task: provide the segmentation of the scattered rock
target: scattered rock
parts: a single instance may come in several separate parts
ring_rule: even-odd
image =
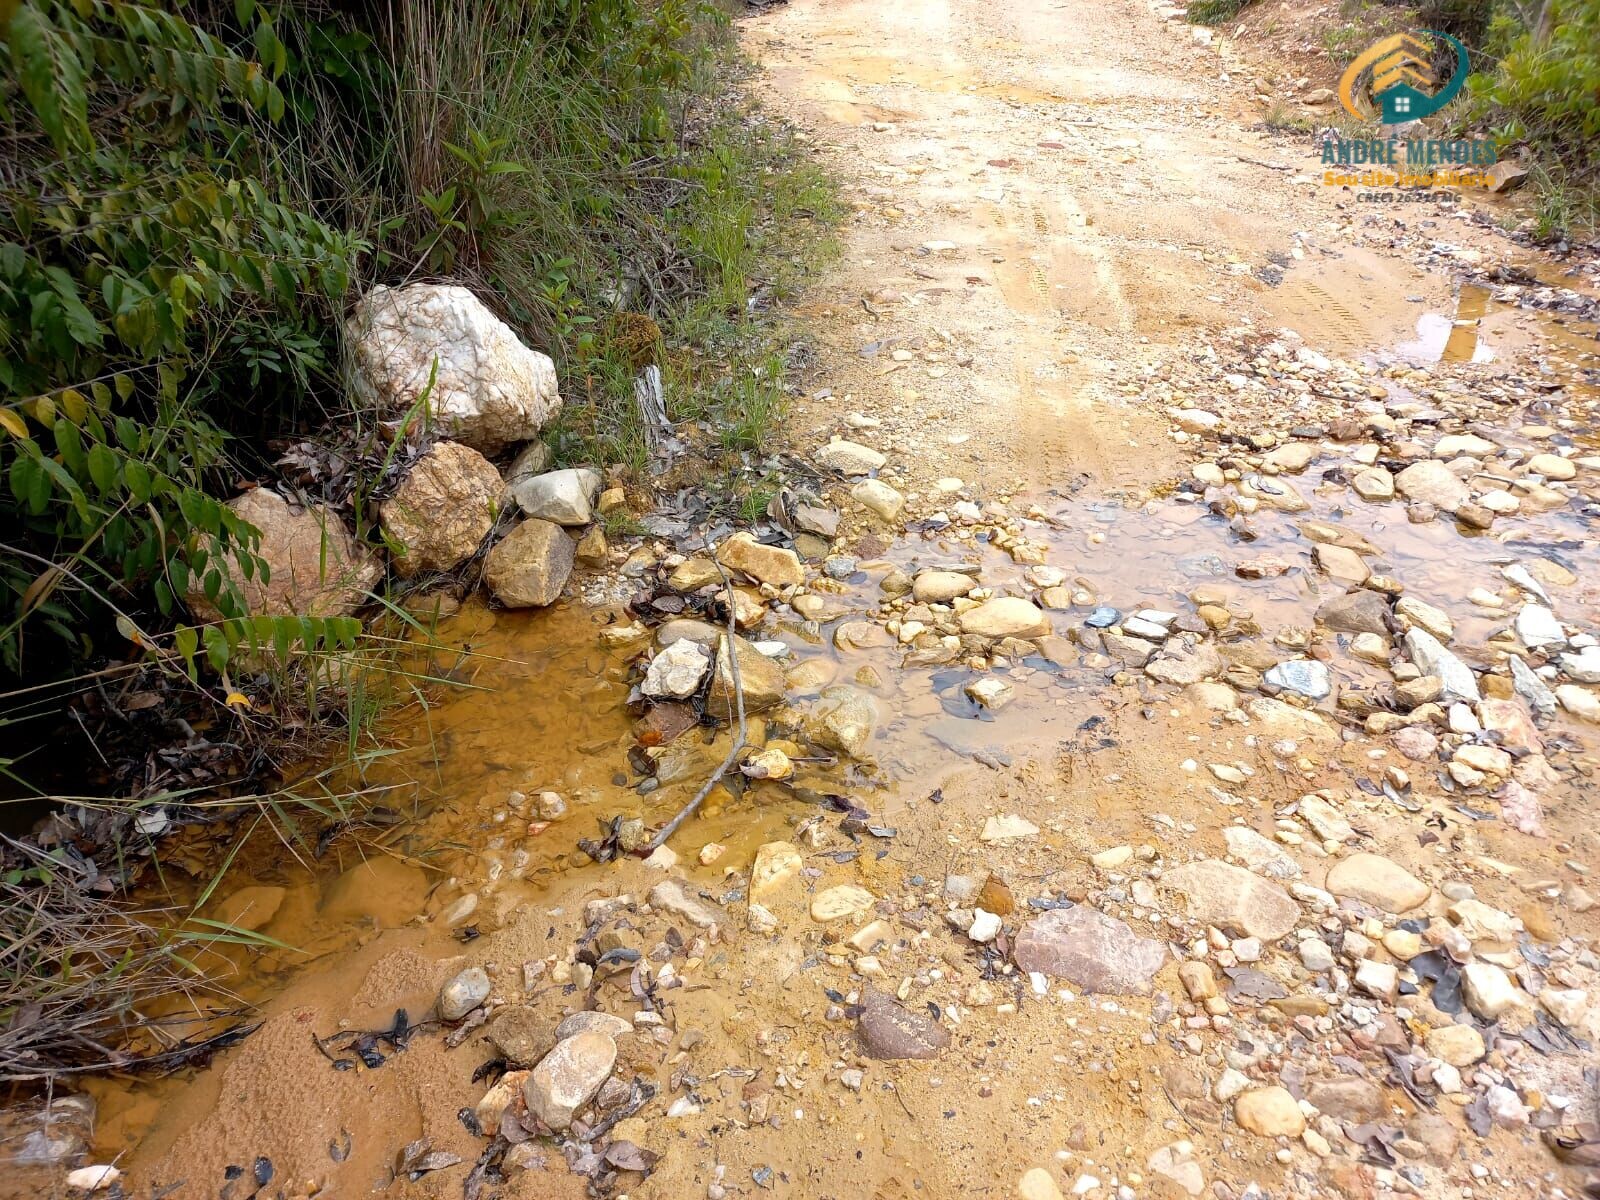
[[[1081,904],[1068,909],[1049,910],[1028,921],[1018,933],[1013,946],[1013,959],[1024,971],[1037,971],[1069,981],[1088,992],[1125,995],[1149,993],[1151,979],[1168,958],[1164,943],[1138,936],[1128,925]]]
[[[696,693],[710,668],[710,655],[704,647],[686,639],[679,639],[660,651],[650,662],[641,689],[645,695],[654,698],[686,699]]]
[[[503,500],[503,484],[495,467],[476,451],[460,443],[442,441],[411,465],[390,497],[380,505],[380,526],[393,552],[395,569],[404,577],[451,570],[475,553],[493,526]]]
[[[1013,597],[996,597],[974,607],[961,614],[960,626],[963,633],[994,639],[1013,637],[1026,639],[1044,636],[1052,632],[1048,619],[1031,601]]]
[[[1335,632],[1388,634],[1389,605],[1386,599],[1378,592],[1367,589],[1360,589],[1327,599],[1316,611],[1316,620]]]
[[[682,918],[698,928],[710,931],[719,930],[725,923],[725,915],[722,909],[691,894],[683,880],[665,879],[654,885],[649,894],[649,902],[652,907]]]
[[[1466,484],[1443,463],[1433,459],[1426,459],[1409,465],[1395,477],[1395,485],[1400,493],[1410,499],[1430,504],[1441,511],[1453,513],[1470,498],[1470,492]]]
[[[779,841],[764,844],[758,848],[750,874],[749,894],[752,899],[765,897],[781,889],[790,881],[797,877],[803,865],[803,860],[799,849],[790,842]]]
[[[1378,1119],[1388,1112],[1381,1087],[1368,1080],[1354,1076],[1344,1076],[1338,1078],[1313,1080],[1306,1087],[1306,1098],[1318,1110],[1339,1120],[1357,1123]]]
[[[1030,837],[1039,833],[1037,826],[1015,814],[988,817],[979,838],[983,843],[1016,838]]]
[[[1473,1014],[1485,1020],[1496,1020],[1513,1007],[1526,1006],[1527,997],[1515,984],[1505,970],[1491,963],[1473,960],[1462,968],[1463,993],[1467,1006]]]
[[[561,1035],[552,1038],[548,1023],[535,1009],[524,1005],[508,1005],[498,1010],[488,1028],[489,1039],[510,1063],[530,1066],[538,1061]]]
[[[857,759],[863,758],[877,723],[876,703],[868,693],[848,685],[837,685],[825,689],[805,718],[805,735],[813,744],[843,753]]]
[[[559,1131],[567,1128],[576,1112],[592,1099],[609,1076],[616,1062],[617,1048],[614,1040],[605,1033],[591,1030],[578,1033],[558,1043],[531,1071],[523,1084],[523,1096],[529,1111],[551,1129]]]
[[[1288,692],[1314,700],[1325,699],[1332,691],[1331,676],[1326,665],[1314,659],[1292,659],[1278,664],[1265,673],[1263,681],[1267,686],[1275,690]]]
[[[949,1044],[949,1033],[926,1012],[907,1008],[877,989],[867,988],[862,997],[862,1010],[858,1020],[858,1031],[865,1052],[870,1058],[886,1060],[935,1058]]]
[[[740,684],[747,714],[763,711],[779,704],[785,699],[785,679],[781,667],[744,639],[736,636],[732,639],[740,675]],[[707,697],[706,710],[719,717],[731,717],[734,712],[734,686],[727,637],[723,634],[718,646],[714,675]]]
[[[741,531],[730,536],[717,547],[716,554],[717,560],[730,569],[739,571],[753,579],[777,587],[799,586],[805,579],[804,567],[795,551],[758,542],[749,533]]]
[[[510,487],[511,494],[527,516],[566,526],[584,526],[593,519],[593,501],[601,486],[602,478],[599,472],[591,469],[580,468],[554,471],[527,478]]]
[[[1419,627],[1414,627],[1405,634],[1404,642],[1408,656],[1423,676],[1434,676],[1440,680],[1442,698],[1449,702],[1475,704],[1481,697],[1475,676],[1469,667],[1440,643],[1432,634]]]
[[[879,479],[866,479],[851,487],[851,498],[887,522],[895,522],[905,507],[905,496]]]
[[[1017,1191],[1020,1200],[1064,1200],[1062,1193],[1052,1177],[1045,1169],[1035,1167],[1025,1172],[1018,1182]]]
[[[815,462],[824,469],[833,471],[846,476],[867,476],[885,466],[887,461],[882,454],[856,442],[843,439],[835,439],[817,450],[813,456]]]
[[[257,569],[246,579],[233,554],[213,551],[211,563],[228,577],[249,615],[328,617],[348,614],[366,602],[368,591],[384,576],[380,561],[347,530],[339,516],[326,506],[293,506],[272,488],[255,488],[228,501],[228,509],[262,533],[254,553],[269,565],[266,577]],[[191,574],[185,600],[192,613],[201,621],[216,622],[225,616],[207,596],[200,572]]]
[[[1481,1033],[1473,1026],[1457,1024],[1439,1027],[1429,1030],[1424,1040],[1428,1054],[1457,1068],[1466,1067],[1482,1058],[1486,1052],[1485,1042]]]
[[[1188,915],[1195,920],[1225,928],[1238,929],[1248,936],[1274,941],[1291,931],[1300,917],[1300,908],[1281,887],[1242,868],[1217,860],[1206,860],[1182,865],[1166,872],[1160,882],[1162,887],[1179,892],[1185,899]]]
[[[518,525],[490,551],[484,566],[484,579],[497,601],[511,608],[544,607],[558,599],[571,573],[575,558],[575,544],[559,524],[529,518]]]
[[[937,570],[927,570],[918,573],[912,585],[912,596],[916,602],[925,604],[946,603],[968,594],[976,585],[976,580],[971,576],[960,572]]]
[[[849,917],[859,917],[870,909],[875,902],[875,897],[864,888],[851,884],[840,884],[817,893],[810,903],[810,914],[812,919],[822,924]]]
[[[1355,898],[1387,912],[1399,914],[1407,912],[1425,903],[1431,893],[1429,886],[1389,859],[1371,853],[1358,853],[1341,860],[1328,871],[1326,889],[1335,895]]]
[[[1174,640],[1166,645],[1159,655],[1145,664],[1144,670],[1147,675],[1160,681],[1182,686],[1197,684],[1222,674],[1226,666],[1215,646],[1205,642],[1192,643],[1185,640]]]
[[[1237,1097],[1234,1103],[1234,1116],[1239,1126],[1261,1137],[1299,1137],[1306,1127],[1305,1118],[1293,1096],[1285,1088],[1273,1086],[1245,1092]]]
[[[583,1032],[599,1032],[616,1039],[634,1032],[630,1022],[620,1017],[595,1010],[582,1010],[565,1017],[555,1028],[552,1039],[558,1043]]]
[[[458,1021],[487,999],[491,990],[491,982],[486,972],[480,967],[471,967],[463,970],[446,982],[439,995],[438,1006],[440,1017],[447,1021]]]

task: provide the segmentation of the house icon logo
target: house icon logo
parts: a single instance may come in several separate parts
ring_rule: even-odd
[[[1462,88],[1469,70],[1466,48],[1451,35],[1425,30],[1390,35],[1367,49],[1348,66],[1340,80],[1339,97],[1346,110],[1361,120],[1376,116],[1387,126],[1427,117],[1445,107]],[[1448,56],[1454,59],[1442,80],[1436,62]]]

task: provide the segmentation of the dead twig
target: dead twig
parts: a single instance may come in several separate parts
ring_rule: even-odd
[[[682,808],[650,841],[647,849],[652,852],[664,845],[685,821],[695,813],[713,788],[734,763],[746,746],[747,726],[741,675],[737,656],[735,619],[736,597],[730,577],[720,562],[712,557],[724,584],[727,612],[727,628],[724,641],[734,692],[737,721],[737,733],[726,756],[689,803]],[[715,686],[716,661],[712,662],[712,686]]]

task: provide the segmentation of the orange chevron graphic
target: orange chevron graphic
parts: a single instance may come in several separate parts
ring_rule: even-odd
[[[1403,32],[1388,36],[1369,47],[1347,67],[1340,81],[1339,96],[1346,109],[1358,117],[1370,110],[1372,98],[1392,87],[1404,84],[1426,94],[1433,94],[1438,82],[1431,65],[1433,51],[1429,41]],[[1367,82],[1358,100],[1355,89],[1364,76]]]
[[[1417,68],[1410,59],[1389,60],[1375,66],[1370,88],[1373,94],[1379,93],[1400,82],[1409,82],[1423,91],[1430,91],[1437,81],[1431,70]]]

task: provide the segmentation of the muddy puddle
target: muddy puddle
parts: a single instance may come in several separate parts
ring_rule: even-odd
[[[871,558],[832,558],[819,619],[770,617],[759,637],[780,643],[792,702],[800,710],[833,684],[848,683],[872,697],[877,729],[861,760],[796,753],[796,776],[783,783],[729,780],[673,843],[684,865],[711,886],[728,870],[746,870],[758,847],[848,803],[871,815],[849,857],[910,859],[923,849],[917,814],[951,771],[967,766],[1003,767],[1026,755],[1078,755],[1087,764],[1105,743],[1105,714],[1121,704],[1107,682],[1124,666],[1081,648],[1002,663],[990,674],[1015,690],[1011,703],[990,712],[965,693],[975,674],[963,661],[905,668],[906,613],[883,612],[885,577],[935,567],[971,572],[996,592],[1024,593],[1052,584],[1051,625],[1067,646],[1099,611],[1177,613],[1179,628],[1199,629],[1196,596],[1235,615],[1218,640],[1311,629],[1317,606],[1347,586],[1316,571],[1310,555],[1320,541],[1363,546],[1371,571],[1404,581],[1405,593],[1454,615],[1459,645],[1481,646],[1509,622],[1507,568],[1519,564],[1536,579],[1575,586],[1586,617],[1599,617],[1600,548],[1582,516],[1571,509],[1506,517],[1481,534],[1444,519],[1413,525],[1399,503],[1362,503],[1346,488],[1351,447],[1327,443],[1299,472],[1245,478],[1252,495],[1270,500],[1277,480],[1289,482],[1310,506],[1294,513],[1261,506],[1241,522],[1211,510],[1196,490],[1133,503],[1042,495],[1010,499],[1038,565],[1019,563],[970,523],[935,515]],[[430,944],[459,947],[522,905],[576,892],[608,871],[577,847],[619,817],[658,826],[685,803],[724,755],[728,734],[709,725],[690,728],[662,751],[649,778],[629,758],[639,739],[628,698],[645,640],[604,645],[605,634],[628,620],[622,612],[566,603],[535,614],[495,612],[473,602],[438,625],[435,644],[417,655],[416,671],[454,680],[395,721],[396,748],[350,781],[417,815],[397,826],[339,838],[315,869],[259,837],[240,856],[208,912],[283,944],[235,951],[212,963],[242,1002],[265,1003],[311,966],[335,990],[344,960],[352,993],[369,964],[358,951],[383,933],[427,921]],[[165,1104],[191,1085],[182,1077],[160,1081],[93,1081],[100,1109],[97,1162],[124,1155],[159,1129]],[[1335,660],[1347,685],[1374,684],[1386,674],[1349,656],[1346,637],[1316,651]],[[769,715],[751,718],[752,741],[804,740],[800,723]],[[1066,802],[1094,809],[1126,802],[1090,786]],[[558,793],[568,810],[555,820],[539,806],[545,792]],[[1454,333],[1444,352],[1476,357]],[[705,846],[723,846],[713,864],[695,865]],[[1265,578],[1240,578],[1240,563],[1259,564]],[[1173,737],[1188,730],[1173,709]]]
[[[1161,696],[1092,632],[1145,614],[1171,630],[1213,635],[1217,645],[1271,642],[1279,660],[1306,652],[1331,666],[1346,693],[1386,685],[1389,671],[1353,655],[1349,636],[1311,638],[1317,607],[1354,584],[1317,567],[1317,546],[1355,548],[1365,569],[1454,618],[1454,645],[1480,666],[1530,586],[1549,588],[1566,623],[1600,625],[1600,549],[1582,500],[1545,510],[1530,503],[1479,531],[1446,517],[1413,525],[1401,500],[1364,502],[1348,483],[1379,457],[1364,443],[1306,437],[1286,468],[1245,467],[1215,490],[1191,480],[1153,480],[1141,498],[1092,500],[1061,491],[957,501],[920,516],[892,542],[873,532],[839,542],[812,590],[821,602],[811,621],[780,605],[750,635],[778,658],[787,681],[788,707],[750,717],[750,741],[789,749],[796,773],[786,781],[727,779],[673,841],[679,873],[730,901],[763,843],[801,838],[809,823],[848,819],[821,859],[825,868],[866,876],[879,892],[962,860],[943,792],[966,772],[965,815],[983,798],[1005,801],[1010,770],[1036,760],[1053,764],[1046,805],[1076,830],[1075,852],[1139,834],[1156,800],[1173,827],[1195,831],[1208,819],[1205,781],[1174,774],[1172,763],[1220,746],[1239,761],[1263,757],[1203,704]],[[243,1009],[337,1012],[368,995],[379,955],[414,954],[419,964],[472,953],[473,942],[541,910],[558,915],[642,872],[637,862],[596,863],[588,852],[620,821],[654,829],[680,809],[722,760],[730,735],[715,721],[647,736],[631,694],[655,641],[618,633],[634,619],[619,605],[592,607],[571,600],[535,613],[496,612],[474,601],[444,620],[406,666],[416,674],[448,679],[391,719],[391,750],[329,785],[379,795],[393,819],[335,831],[320,858],[257,831],[201,913],[261,934],[263,944],[219,950],[203,964]],[[1489,364],[1526,357],[1535,338],[1551,390],[1502,409],[1493,432],[1499,445],[1536,453],[1554,444],[1595,448],[1594,330],[1539,318],[1467,286],[1453,314],[1423,314],[1416,342],[1374,354],[1373,363]],[[1054,633],[1047,652],[969,661],[966,652],[918,657],[919,627],[939,618],[891,600],[892,582],[933,567],[971,575],[993,593],[1036,597]],[[166,1079],[93,1079],[84,1086],[100,1106],[93,1161],[158,1164],[228,1087],[224,1062]],[[1552,841],[1533,847],[1501,822],[1484,821],[1473,836],[1476,849],[1559,875],[1578,833],[1574,795],[1546,797]],[[874,732],[859,756],[822,752],[808,742],[804,713],[839,684],[868,698]],[[190,904],[215,872],[214,854],[198,842],[173,854],[191,875],[169,874],[179,906]],[[982,704],[967,691],[975,679],[997,679],[1011,694],[1002,707]],[[1553,726],[1557,738],[1587,746],[1583,727],[1562,713]],[[211,1032],[235,1018],[205,1008],[192,1028]],[[648,576],[618,579],[613,595],[657,587]],[[174,996],[167,1015],[193,1012],[197,1001]],[[429,1004],[428,988],[406,979],[418,1005]],[[444,1068],[418,1054],[416,1072]],[[212,1146],[218,1156],[255,1149]]]

